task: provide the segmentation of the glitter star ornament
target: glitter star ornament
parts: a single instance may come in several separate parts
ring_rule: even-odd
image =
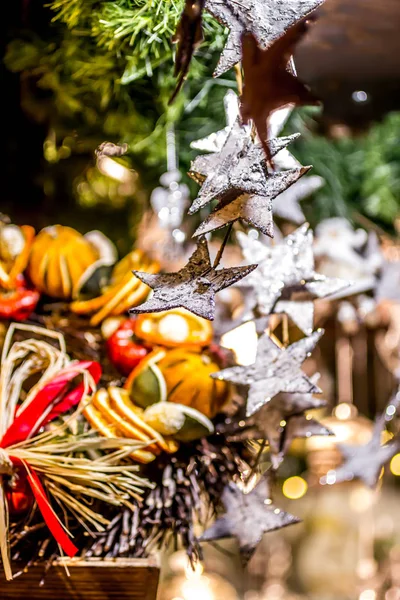
[[[212,526],[204,532],[201,541],[212,541],[230,537],[237,538],[243,566],[245,566],[255,551],[264,534],[299,522],[298,518],[274,506],[270,497],[270,492],[267,479],[264,475],[254,489],[246,494],[233,483],[228,484],[222,495],[222,500],[225,510],[225,514],[216,520]]]
[[[280,392],[297,393],[321,393],[320,389],[301,369],[301,365],[314,349],[317,343],[323,334],[323,330],[319,329],[310,335],[284,348],[278,347],[267,333],[262,334],[258,341],[256,359],[253,364],[246,366],[237,366],[228,368],[211,375],[211,377],[236,384],[249,386],[246,411],[246,415],[250,416],[259,410]]]
[[[258,229],[265,235],[273,236],[273,199],[294,184],[309,170],[309,167],[301,167],[269,176],[266,180],[266,184],[263,195],[250,195],[244,194],[227,204],[220,203],[198,228],[195,232],[194,236],[202,235],[219,229],[230,223],[234,222],[240,219],[246,223]]]
[[[200,191],[189,210],[189,214],[193,214],[213,200],[223,201],[225,205],[243,194],[267,195],[268,184],[267,161],[261,144],[253,141],[250,128],[242,125],[238,119],[234,124],[220,152],[197,157],[192,163],[189,175],[202,186]],[[269,151],[272,157],[296,139],[298,135],[287,136],[268,141]]]
[[[241,61],[241,39],[243,34],[249,32],[253,34],[258,44],[262,49],[266,49],[271,43],[283,35],[287,29],[297,21],[311,12],[321,4],[323,0],[240,0],[206,0],[205,9],[222,24],[230,30],[227,40],[214,73],[214,77],[218,77]]]
[[[321,408],[327,405],[325,401],[310,394],[288,393],[280,393],[264,405],[255,415],[244,422],[243,429],[240,433],[236,432],[229,438],[233,441],[256,440],[264,439],[268,442],[273,469],[277,469],[282,461],[293,440],[298,437],[309,437],[313,435],[330,435],[330,431],[313,419],[305,415],[306,411]],[[316,386],[320,374],[316,373],[309,380]]]
[[[279,217],[299,225],[305,222],[305,217],[299,203],[322,187],[324,184],[324,179],[316,175],[309,175],[296,182],[288,190],[283,192],[273,200],[273,213],[275,217]],[[279,136],[283,128],[293,109],[292,105],[274,111],[270,116],[268,123],[268,138],[274,138]],[[280,151],[274,158],[274,165],[277,170],[287,170],[302,167],[299,162],[286,147]]]
[[[272,313],[283,313],[288,314],[295,324],[307,335],[311,333],[313,325],[314,307],[312,299],[326,297],[343,289],[350,284],[346,281],[335,278],[329,278],[314,271],[313,236],[308,224],[305,224],[274,246],[268,246],[253,238],[241,232],[236,233],[246,262],[251,262],[256,255],[259,269],[247,279],[245,285],[253,290],[253,309],[261,316],[267,316]]]
[[[299,203],[300,202],[321,188],[324,184],[324,180],[321,176],[314,175],[303,178],[288,189],[282,192],[279,196],[275,197],[272,204],[274,216],[276,216],[296,224],[301,224],[305,222],[305,217]]]
[[[371,438],[367,443],[360,446],[343,444],[338,444],[338,448],[344,459],[344,463],[335,470],[331,470],[321,480],[322,484],[332,484],[359,479],[363,481],[369,488],[374,488],[378,481],[383,467],[392,457],[400,451],[400,440],[398,436],[383,445],[381,443],[386,420],[384,412],[376,421]]]
[[[228,90],[224,97],[224,105],[226,121],[227,124],[225,128],[206,137],[195,141],[190,144],[191,148],[199,150],[203,152],[208,152],[217,153],[221,151],[232,128],[239,115],[239,102],[238,97],[233,90]]]
[[[175,273],[153,274],[138,271],[134,271],[135,275],[143,282],[154,290],[152,297],[129,311],[134,314],[157,312],[168,310],[173,308],[182,307],[197,315],[210,320],[214,320],[215,306],[215,294],[221,290],[232,285],[247,275],[257,267],[253,264],[247,267],[237,267],[218,269],[214,268],[211,264],[207,243],[204,237],[198,241],[197,247],[185,267]]]

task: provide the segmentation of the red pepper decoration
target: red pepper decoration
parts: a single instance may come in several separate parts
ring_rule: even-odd
[[[38,302],[40,295],[37,290],[27,287],[24,277],[21,275],[17,277],[16,288],[12,290],[8,290],[0,289],[0,319],[5,319],[9,320],[22,321],[26,320],[34,310]]]
[[[145,357],[151,349],[143,345],[135,335],[135,323],[136,319],[126,319],[107,340],[107,350],[109,358],[111,362],[121,374],[128,376],[131,372]]]
[[[18,517],[27,513],[32,508],[34,501],[34,497],[30,486],[27,479],[27,475],[23,470],[18,469],[10,480],[6,482],[5,491],[9,512],[11,517]]]
[[[75,406],[79,403],[85,391],[84,383],[79,381],[84,371],[88,372],[97,385],[101,375],[101,367],[98,363],[91,361],[83,361],[73,363],[64,369],[41,389],[24,410],[17,412],[16,417],[0,441],[0,448],[9,449],[8,454],[14,468],[17,473],[25,469],[26,474],[26,480],[35,499],[46,523],[53,536],[68,556],[72,557],[79,551],[68,536],[52,507],[38,475],[29,465],[12,455],[12,446],[24,441],[36,433],[44,425]],[[15,508],[21,509],[23,504],[23,497],[11,496],[9,492],[8,499],[16,504]],[[77,385],[70,387],[78,377]]]

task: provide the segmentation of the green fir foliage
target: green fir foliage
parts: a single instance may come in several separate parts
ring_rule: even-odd
[[[193,61],[188,80],[174,105],[169,108],[168,100],[175,85],[173,74],[174,47],[171,41],[185,0],[51,0],[44,10],[45,27],[41,38],[33,30],[22,31],[9,42],[5,58],[7,68],[22,75],[22,102],[25,111],[38,121],[47,125],[60,147],[66,137],[74,139],[73,153],[87,154],[90,161],[95,147],[104,140],[128,143],[131,158],[145,186],[152,189],[166,167],[165,136],[167,123],[175,123],[181,170],[187,170],[195,152],[190,150],[190,142],[225,126],[222,100],[227,87],[235,87],[234,72],[214,81],[212,73],[227,32],[206,13],[204,22],[205,40]],[[301,131],[303,137],[295,144],[293,152],[303,164],[313,164],[315,173],[324,177],[326,184],[309,202],[302,203],[312,225],[333,215],[352,216],[359,212],[389,230],[400,209],[400,114],[390,115],[362,137],[333,140],[315,134],[315,112],[306,109],[294,112],[287,128],[288,132]],[[189,181],[194,194],[198,187]]]
[[[311,203],[303,205],[311,222],[316,223],[322,219],[334,216],[345,216],[353,219],[360,213],[387,230],[392,231],[394,220],[400,216],[400,113],[390,113],[383,121],[372,126],[365,134],[355,137],[345,137],[335,140],[313,133],[315,129],[315,113],[313,109],[304,109],[295,112],[287,127],[289,132],[300,131],[303,135],[294,145],[293,152],[303,164],[313,164],[312,173],[322,176],[327,184],[315,195]]]

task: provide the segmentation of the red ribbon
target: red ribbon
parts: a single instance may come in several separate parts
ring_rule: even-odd
[[[0,447],[5,448],[23,441],[35,434],[39,428],[77,405],[81,399],[85,390],[83,381],[67,393],[69,386],[74,379],[85,371],[89,372],[97,385],[101,374],[101,368],[98,363],[90,361],[83,361],[71,365],[62,371],[41,389],[35,397],[23,411],[18,415],[5,433],[0,443]],[[66,554],[71,558],[79,551],[69,538],[66,532],[61,525],[56,514],[51,506],[44,489],[36,472],[27,465],[24,465],[28,473],[27,478],[39,508],[46,523],[53,536]],[[10,458],[15,465],[21,466],[20,460],[10,454]]]

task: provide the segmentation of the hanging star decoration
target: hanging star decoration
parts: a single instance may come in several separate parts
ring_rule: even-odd
[[[268,246],[239,231],[237,235],[245,260],[249,263],[256,256],[260,268],[245,281],[245,286],[252,289],[253,309],[261,316],[267,316],[272,313],[286,313],[296,325],[308,336],[312,331],[314,316],[314,298],[324,298],[349,286],[349,282],[336,278],[330,278],[315,272],[313,250],[313,234],[308,224],[305,224],[274,246]]]
[[[153,296],[142,304],[130,310],[132,314],[148,313],[169,310],[173,308],[182,307],[197,315],[210,320],[214,320],[215,306],[215,294],[221,290],[227,288],[246,276],[256,268],[255,264],[244,267],[237,267],[217,269],[211,265],[207,242],[204,237],[198,241],[197,247],[185,267],[174,273],[156,274],[134,271],[135,276],[154,290]]]
[[[265,187],[262,195],[242,195],[227,204],[220,203],[195,231],[194,236],[204,235],[207,233],[217,230],[240,219],[251,226],[256,228],[261,231],[264,235],[273,236],[274,229],[273,220],[273,199],[283,192],[284,194],[288,192],[290,187],[300,179],[311,167],[302,167],[268,176]]]
[[[265,533],[279,529],[300,522],[298,518],[276,507],[272,503],[267,477],[264,475],[254,489],[246,494],[234,483],[228,483],[222,495],[222,500],[225,510],[225,514],[216,520],[212,526],[204,532],[200,541],[212,541],[230,537],[237,538],[243,566],[245,566],[252,556]]]
[[[228,368],[212,374],[211,378],[249,386],[247,400],[246,415],[250,416],[259,410],[280,392],[299,393],[320,393],[321,391],[301,369],[301,365],[311,353],[324,332],[320,329],[312,334],[284,348],[279,347],[266,332],[258,340],[256,359],[253,364],[246,366],[237,366]]]
[[[326,402],[319,398],[315,398],[312,394],[296,393],[280,393],[270,400],[254,415],[246,420],[240,421],[241,430],[230,435],[228,430],[228,438],[232,441],[255,440],[266,440],[269,446],[272,468],[277,470],[294,439],[301,437],[309,437],[313,435],[332,435],[331,431],[305,413],[310,410],[315,410],[326,406]],[[320,375],[317,373],[310,377],[310,381],[316,386]]]
[[[267,163],[261,145],[253,141],[250,127],[241,125],[239,118],[234,124],[220,152],[207,155],[200,155],[192,163],[189,175],[198,183],[202,185],[200,192],[189,210],[189,214],[193,214],[213,200],[222,201],[226,204],[243,194],[255,194],[262,195],[267,188]],[[299,136],[295,135],[268,141],[271,156],[273,156]]]
[[[310,196],[321,188],[325,183],[323,178],[317,175],[312,175],[303,178],[292,186],[274,198],[272,204],[273,215],[299,225],[305,222],[305,216],[299,203],[306,198]]]
[[[277,175],[275,179],[268,176],[267,164],[262,147],[259,143],[253,141],[251,130],[247,126],[241,125],[239,119],[234,124],[220,152],[198,156],[192,163],[189,176],[202,186],[200,191],[189,210],[191,215],[214,200],[220,201],[215,210],[220,209],[241,196],[254,194],[266,198],[265,203],[267,207],[274,196],[284,189],[283,184],[284,178]],[[268,141],[271,157],[276,154],[299,136],[293,135]],[[286,184],[290,185],[308,170],[306,167],[295,170],[290,174],[286,176]]]
[[[382,445],[382,435],[385,430],[386,423],[391,420],[398,409],[398,404],[400,399],[400,395],[396,394],[395,401],[391,401],[382,415],[376,420],[370,440],[365,444],[359,446],[344,444],[338,444],[338,448],[344,460],[343,464],[335,470],[331,470],[321,479],[321,483],[330,485],[355,479],[359,479],[365,483],[368,487],[373,488],[376,486],[381,474],[383,468],[392,457],[400,451],[400,439],[398,435],[386,443]]]
[[[228,90],[224,97],[224,105],[226,125],[222,130],[215,132],[204,138],[194,141],[190,144],[191,148],[199,150],[203,152],[208,152],[217,153],[221,151],[235,122],[238,118],[240,113],[239,106],[239,98],[233,90]]]
[[[192,58],[196,48],[200,45],[203,40],[202,21],[202,16],[205,0],[186,0],[182,14],[175,34],[173,38],[173,42],[178,43],[178,48],[175,63],[175,70],[174,74],[178,79],[177,84],[172,96],[169,101],[169,105],[173,102],[180,90],[187,76]]]
[[[306,16],[321,4],[323,0],[275,0],[271,2],[264,0],[242,0],[238,2],[234,0],[206,0],[205,8],[216,20],[229,29],[229,34],[225,45],[214,73],[214,78],[219,76],[241,61],[241,39],[243,34],[249,32],[253,34],[261,48],[265,49],[274,41],[282,36],[289,27],[299,19]]]
[[[266,235],[273,236],[273,215],[299,224],[304,223],[305,217],[300,207],[299,202],[321,187],[324,182],[323,178],[318,176],[303,177],[311,167],[303,167],[287,149],[287,145],[277,144],[276,140],[293,108],[278,109],[271,116],[269,124],[270,153],[274,158],[274,166],[281,171],[289,171],[276,173],[267,178],[267,185],[264,195],[241,195],[230,203],[220,202],[210,215],[195,232],[194,236],[202,235],[217,230],[233,221],[240,219],[258,229]],[[230,89],[224,97],[226,120],[227,124],[225,128],[202,139],[192,142],[191,147],[203,151],[213,153],[213,156],[198,156],[192,164],[191,175],[198,183],[203,183],[207,175],[213,176],[213,171],[218,160],[218,154],[222,149],[239,115],[239,101],[237,95]],[[296,137],[284,138],[290,143]],[[251,132],[247,127],[246,131],[250,136]]]

